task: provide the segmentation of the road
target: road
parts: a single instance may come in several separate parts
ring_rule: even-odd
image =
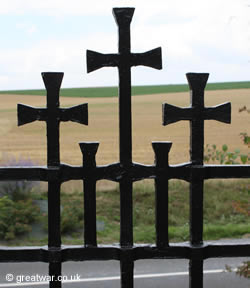
[[[63,275],[68,277],[62,286],[65,288],[80,288],[84,287],[88,288],[107,287],[107,288],[120,287],[120,267],[118,261],[88,261],[84,262],[67,262],[62,264]],[[188,260],[140,260],[135,262],[135,287],[139,288],[156,287],[154,288],[169,287],[188,288],[189,279],[188,278]],[[48,283],[41,282],[41,278],[36,277],[47,277],[48,273],[48,263],[0,263],[0,288],[14,288],[23,287],[32,288],[36,287],[40,288],[48,287]],[[220,258],[218,259],[209,259],[204,261],[204,288],[236,288],[250,288],[250,280],[240,277],[233,272],[225,272],[226,264],[236,269],[242,262],[247,260],[247,258]],[[7,281],[5,276],[13,274],[13,280]],[[24,277],[33,275],[34,279],[27,281]]]

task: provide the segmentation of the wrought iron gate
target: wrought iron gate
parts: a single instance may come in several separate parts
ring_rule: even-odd
[[[47,122],[47,167],[0,167],[0,180],[14,180],[43,181],[48,182],[48,247],[0,247],[0,262],[44,262],[49,263],[49,275],[56,277],[50,283],[50,287],[61,287],[61,282],[57,280],[61,273],[62,262],[71,261],[102,260],[116,260],[120,262],[121,288],[133,288],[133,278],[134,262],[143,259],[189,259],[189,287],[203,287],[203,261],[209,258],[250,256],[250,245],[220,244],[209,244],[203,241],[203,183],[205,179],[220,178],[250,178],[250,165],[203,165],[204,133],[204,121],[212,119],[226,123],[230,123],[231,106],[227,103],[213,107],[204,107],[204,91],[209,75],[205,73],[188,73],[187,78],[191,93],[191,107],[181,108],[167,104],[163,104],[163,126],[182,120],[190,120],[190,162],[173,166],[168,164],[168,155],[171,148],[171,142],[152,142],[155,155],[155,164],[151,165],[132,163],[131,98],[131,67],[139,65],[147,66],[158,69],[162,69],[161,56],[161,47],[144,53],[130,53],[130,25],[135,8],[114,8],[113,12],[119,31],[119,50],[117,54],[103,54],[87,50],[87,67],[88,73],[103,67],[118,67],[119,77],[119,126],[120,148],[120,162],[104,166],[96,166],[95,156],[97,152],[99,143],[95,142],[83,142],[79,144],[83,155],[83,166],[72,166],[60,163],[59,134],[59,126],[61,121],[72,121],[88,125],[88,105],[84,104],[69,108],[59,108],[59,91],[64,73],[42,73],[43,78],[47,92],[47,108],[37,108],[18,104],[18,126],[38,120]],[[60,185],[66,181],[83,179],[84,191],[84,246],[61,246],[60,221]],[[96,181],[104,179],[119,183],[120,191],[120,245],[111,245],[105,246],[97,245],[96,228]],[[156,245],[136,245],[133,241],[132,201],[133,191],[133,182],[149,178],[155,180],[156,214]],[[190,183],[190,242],[173,244],[168,241],[168,183],[169,179],[181,179]]]

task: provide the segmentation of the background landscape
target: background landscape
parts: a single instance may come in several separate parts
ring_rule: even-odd
[[[181,163],[189,160],[189,121],[184,121],[166,126],[162,126],[162,103],[167,103],[183,107],[190,105],[190,98],[187,85],[169,85],[165,86],[141,86],[133,88],[132,106],[133,120],[133,161],[149,164],[153,162],[154,158],[151,141],[172,141],[173,145],[170,152],[170,163]],[[61,161],[72,164],[81,164],[82,157],[78,143],[86,141],[99,141],[100,145],[97,155],[97,164],[104,164],[118,161],[118,106],[117,87],[106,87],[104,88],[84,88],[62,89],[60,103],[63,108],[83,103],[88,103],[89,109],[89,125],[86,126],[70,122],[61,124]],[[0,131],[1,135],[0,142],[2,153],[9,153],[17,158],[31,159],[38,164],[42,165],[46,163],[46,136],[45,123],[37,121],[17,128],[17,114],[16,110],[17,102],[38,107],[46,107],[46,92],[42,90],[22,90],[20,91],[6,91],[0,92],[1,105],[0,110]],[[232,102],[232,121],[230,125],[210,120],[205,122],[205,144],[216,144],[219,148],[224,144],[228,144],[230,151],[238,148],[245,152],[248,146],[244,146],[239,134],[243,132],[249,132],[249,114],[245,113],[239,113],[239,109],[245,105],[249,107],[250,82],[230,82],[224,83],[207,84],[205,96],[205,105],[209,107],[228,102]]]
[[[167,126],[162,126],[162,103],[168,103],[182,107],[190,105],[190,98],[187,85],[172,85],[168,86],[154,86],[134,87],[132,100],[133,104],[133,161],[153,165],[154,157],[151,141],[172,141],[173,145],[170,152],[170,164],[177,164],[189,161],[189,124],[187,120]],[[101,165],[119,161],[118,126],[118,105],[117,88],[113,87],[107,88],[88,88],[62,89],[60,103],[63,108],[83,103],[89,103],[89,125],[85,126],[75,123],[61,123],[60,135],[61,141],[61,162],[76,165],[82,165],[82,156],[78,143],[85,141],[99,141],[100,145],[97,155],[97,165]],[[7,165],[11,161],[20,165],[27,161],[34,165],[46,165],[46,130],[45,123],[37,121],[17,128],[17,115],[16,108],[17,102],[38,107],[46,107],[45,90],[26,90],[24,91],[6,91],[0,92],[0,127],[1,165]],[[205,181],[204,209],[204,239],[215,239],[229,237],[249,237],[249,200],[250,186],[249,179],[240,181],[236,179],[226,181],[222,179]],[[236,153],[249,155],[249,147],[243,143],[239,133],[249,133],[249,115],[246,111],[238,112],[245,105],[249,108],[250,82],[208,84],[205,94],[205,106],[213,106],[227,102],[232,102],[232,124],[228,125],[214,121],[205,121],[205,145],[216,145],[216,151],[223,151],[223,145],[227,144],[227,153]],[[97,217],[99,225],[98,242],[119,242],[119,190],[116,183],[105,181],[97,181]],[[61,226],[64,236],[63,243],[81,243],[83,227],[82,217],[83,209],[82,181],[70,181],[62,185],[62,198],[63,212]],[[154,242],[155,233],[154,222],[154,180],[145,180],[134,184],[134,226],[135,242]],[[169,226],[170,239],[174,241],[188,241],[189,229],[189,200],[188,183],[171,180],[169,196]],[[46,233],[39,236],[40,241],[32,234],[20,241],[15,240],[15,236],[9,234],[13,245],[28,244],[46,243]],[[32,199],[47,199],[46,192],[48,187],[42,182],[38,191],[36,186],[30,193]],[[220,163],[220,159],[208,163]],[[241,163],[239,156],[235,161]],[[209,152],[205,148],[205,154]]]

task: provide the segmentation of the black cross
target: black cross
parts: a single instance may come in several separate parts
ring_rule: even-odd
[[[77,123],[88,125],[88,104],[83,104],[75,106],[68,108],[59,108],[59,92],[63,77],[63,73],[50,72],[46,72],[41,74],[47,91],[47,108],[36,108],[22,104],[18,104],[18,126],[20,126],[37,120],[41,121],[45,121],[47,124],[47,158],[48,166],[58,166],[60,163],[59,140],[59,126],[61,121],[68,121],[79,122]]]
[[[60,121],[72,121],[88,125],[88,107],[86,103],[69,108],[59,108],[59,92],[63,77],[63,73],[57,73],[47,72],[41,74],[47,91],[47,108],[36,108],[18,103],[18,126],[20,126],[38,120],[47,122],[47,163],[48,167],[53,168],[60,166],[59,129]],[[54,179],[48,181],[48,245],[50,250],[56,253],[61,246],[60,217],[60,190],[61,182],[55,177],[51,177]],[[61,273],[61,262],[49,262],[49,275],[54,275],[56,280],[50,281],[50,287],[61,287],[61,282],[57,280]]]
[[[203,165],[204,149],[204,120],[215,120],[226,123],[231,123],[231,104],[229,103],[222,104],[214,107],[204,107],[204,91],[208,78],[209,74],[205,73],[187,73],[187,78],[191,92],[191,107],[185,108],[180,108],[172,105],[166,104],[163,105],[163,125],[167,125],[182,120],[190,120],[190,159],[192,165]],[[203,199],[204,179],[197,173],[192,172],[191,176],[190,193],[190,240],[193,245],[202,245],[203,241]],[[190,287],[201,287],[203,282],[203,260],[191,259],[189,265],[190,279],[195,279],[195,283],[190,280]]]
[[[119,37],[118,54],[103,54],[87,50],[87,71],[88,73],[103,67],[118,67],[119,77],[119,126],[120,164],[127,172],[132,164],[132,136],[131,125],[132,121],[131,116],[131,67],[141,65],[147,66],[158,69],[162,69],[161,52],[161,48],[157,48],[153,50],[143,53],[131,53],[130,40],[130,25],[134,12],[134,8],[113,8],[113,14],[118,26]],[[133,244],[133,221],[132,216],[133,212],[132,203],[132,182],[130,177],[124,177],[120,181],[120,242],[121,246],[131,247]],[[129,263],[131,275],[133,272],[132,263]],[[123,269],[127,265],[122,264]]]
[[[190,120],[190,157],[193,165],[203,165],[204,149],[204,121],[212,119],[226,123],[231,123],[231,103],[226,103],[213,107],[204,107],[204,91],[209,75],[208,73],[189,73],[186,74],[191,92],[191,107],[185,108],[181,108],[167,104],[163,104],[163,125],[167,125],[182,120]],[[199,175],[193,174],[190,188],[190,223],[191,240],[193,244],[197,244],[202,243],[203,223],[203,211],[202,207],[203,199],[203,179],[199,179]]]
[[[130,25],[134,12],[134,8],[113,8],[113,14],[118,26],[119,34],[119,49],[118,54],[103,54],[87,50],[87,71],[88,73],[103,67],[118,67],[119,75],[119,104],[120,142],[120,162],[124,165],[132,163],[132,147],[131,124],[131,67],[141,65],[148,66],[157,69],[162,69],[161,54],[161,48],[157,48],[153,50],[143,53],[131,53],[130,48]]]
[[[191,136],[190,151],[191,160],[193,164],[203,164],[204,142],[204,120],[215,120],[226,123],[231,123],[231,103],[226,103],[212,107],[204,107],[204,90],[208,79],[209,73],[187,73],[186,75],[189,85],[191,92],[191,107],[184,108],[180,108],[169,104],[163,104],[163,125],[166,125],[177,122],[181,120],[189,120],[191,124],[190,127]]]

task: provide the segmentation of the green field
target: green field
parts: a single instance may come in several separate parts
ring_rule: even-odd
[[[118,91],[117,87],[93,87],[91,88],[62,88],[60,94],[61,96],[68,97],[115,97],[118,95]],[[132,89],[132,95],[145,95],[166,93],[170,93],[185,92],[189,90],[188,84],[181,84],[175,85],[169,84],[171,85],[164,85],[142,86],[134,86]],[[208,83],[205,90],[223,90],[242,89],[246,89],[250,88],[250,84],[249,80],[244,82],[232,82],[212,83]],[[45,89],[39,89],[37,90],[16,90],[0,91],[0,94],[30,95],[45,95]]]

